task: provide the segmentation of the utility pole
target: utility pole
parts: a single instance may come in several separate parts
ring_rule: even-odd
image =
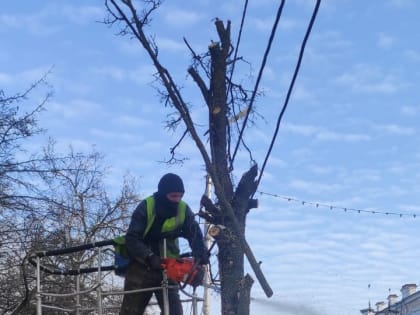
[[[205,284],[204,288],[203,307],[203,315],[210,315],[210,291],[209,286],[211,283],[210,279],[209,266],[207,266],[205,275],[204,280],[204,284]],[[206,184],[205,195],[210,199],[211,199],[212,191],[212,181],[210,176],[206,174]],[[205,225],[205,244],[207,249],[209,249],[210,248],[212,239],[208,232],[209,226],[209,225],[206,220]]]

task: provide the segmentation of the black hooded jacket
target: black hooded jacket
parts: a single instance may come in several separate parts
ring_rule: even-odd
[[[194,219],[194,215],[189,206],[187,204],[186,211],[185,220],[182,226],[172,233],[163,235],[161,231],[163,222],[168,218],[176,216],[178,205],[177,203],[172,203],[162,194],[157,192],[153,194],[155,201],[155,212],[156,216],[152,226],[144,238],[143,235],[147,225],[147,205],[145,199],[138,205],[134,212],[126,234],[126,241],[128,253],[132,260],[139,258],[144,260],[152,253],[159,255],[159,243],[164,237],[169,238],[176,238],[181,237],[187,239],[191,248],[194,257],[201,257],[205,255],[206,249],[202,232],[198,224]]]

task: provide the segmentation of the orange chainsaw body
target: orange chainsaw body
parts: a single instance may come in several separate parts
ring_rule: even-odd
[[[200,266],[194,265],[194,259],[190,258],[163,258],[162,261],[162,266],[166,271],[167,277],[172,280],[189,284],[193,284],[195,278],[200,271]]]

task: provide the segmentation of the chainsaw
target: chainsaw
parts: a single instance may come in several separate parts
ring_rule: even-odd
[[[192,258],[163,258],[161,266],[166,272],[168,279],[172,280],[177,282],[184,283],[184,286],[188,284],[194,287],[194,288],[202,284],[205,272],[204,267],[200,265]]]

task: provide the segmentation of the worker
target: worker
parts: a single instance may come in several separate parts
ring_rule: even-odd
[[[161,263],[164,256],[163,245],[163,240],[166,239],[166,257],[179,257],[180,250],[178,244],[178,236],[187,239],[193,255],[200,265],[205,265],[209,263],[209,259],[203,235],[191,209],[182,199],[184,192],[184,185],[182,180],[177,174],[167,173],[159,180],[157,192],[143,200],[134,211],[126,235],[126,244],[130,262],[126,270],[124,287],[124,291],[156,287],[161,287],[163,278]],[[162,313],[164,309],[163,300],[163,292],[160,288],[155,290],[124,295],[120,315],[142,315],[154,293]],[[168,289],[169,311],[170,315],[182,315],[183,311],[177,287]],[[169,285],[177,285],[174,281],[169,280]]]

